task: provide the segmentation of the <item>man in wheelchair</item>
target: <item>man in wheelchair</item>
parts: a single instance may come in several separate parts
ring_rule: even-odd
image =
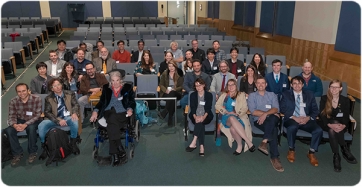
[[[135,96],[132,84],[125,83],[124,84],[122,80],[125,75],[125,70],[114,70],[110,72],[109,71],[110,79],[108,84],[103,85],[102,90],[102,94],[98,103],[93,111],[90,121],[93,122],[104,117],[107,125],[106,127],[107,133],[109,140],[109,153],[113,158],[113,166],[116,166],[124,164],[127,162],[127,155],[125,150],[121,143],[121,139],[124,129],[128,128],[127,125],[130,124],[130,118],[133,118],[133,112],[136,105],[135,100]]]

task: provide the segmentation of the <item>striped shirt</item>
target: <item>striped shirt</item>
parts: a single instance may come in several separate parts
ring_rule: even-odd
[[[9,119],[8,125],[12,126],[12,125],[17,123],[17,119],[21,119],[26,121],[25,124],[29,125],[34,123],[35,121],[39,120],[42,110],[42,102],[40,97],[36,95],[30,93],[28,101],[25,103],[22,102],[21,97],[20,99],[18,95],[12,99],[11,100],[9,104],[9,112],[8,121]]]

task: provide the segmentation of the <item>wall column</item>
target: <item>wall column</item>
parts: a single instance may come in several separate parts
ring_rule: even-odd
[[[49,2],[50,1],[39,1],[40,5],[41,15],[41,17],[51,17]]]
[[[112,15],[110,1],[102,1],[102,7],[103,13],[103,17],[112,17]]]

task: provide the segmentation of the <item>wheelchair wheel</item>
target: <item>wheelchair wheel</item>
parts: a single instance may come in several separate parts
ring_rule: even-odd
[[[135,148],[134,144],[131,144],[129,153],[129,157],[130,159],[134,158],[134,148]]]
[[[92,154],[93,159],[97,159],[98,155],[98,149],[94,144],[94,146]]]
[[[137,120],[135,126],[135,132],[137,136],[135,139],[137,143],[138,141],[139,143],[140,131],[139,124],[140,126],[139,121],[140,120]]]

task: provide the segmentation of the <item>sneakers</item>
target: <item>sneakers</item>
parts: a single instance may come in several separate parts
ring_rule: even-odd
[[[16,166],[19,162],[23,156],[23,154],[18,155],[14,156],[11,162],[11,166]]]
[[[261,142],[261,143],[258,148],[258,150],[265,154],[266,155],[268,155],[268,152],[267,143]]]
[[[276,171],[281,172],[285,171],[284,170],[284,168],[282,166],[279,158],[274,158],[270,159],[270,160],[272,164],[272,165]]]
[[[37,156],[37,152],[33,153],[31,153],[28,158],[28,161],[30,164],[34,162]]]

